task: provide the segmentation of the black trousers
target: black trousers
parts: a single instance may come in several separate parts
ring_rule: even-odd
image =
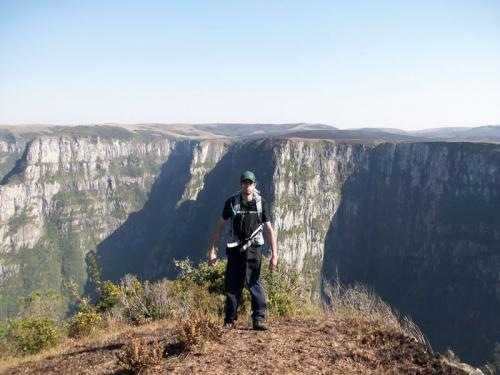
[[[262,252],[262,246],[253,246],[242,252],[237,248],[230,249],[226,248],[227,259],[228,259],[224,282],[226,295],[225,316],[225,322],[232,322],[237,320],[237,310],[241,297],[245,281],[251,295],[252,319],[261,320],[265,320],[266,300],[265,293],[260,281],[260,276]]]

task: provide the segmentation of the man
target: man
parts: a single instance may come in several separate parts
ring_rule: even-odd
[[[224,328],[234,328],[237,317],[237,311],[245,280],[250,291],[252,306],[252,316],[253,330],[266,330],[265,319],[266,299],[264,291],[260,282],[260,276],[262,249],[264,242],[262,232],[264,228],[272,251],[269,267],[271,271],[277,267],[278,258],[276,236],[270,221],[267,205],[256,188],[256,179],[254,173],[246,170],[240,177],[240,191],[226,200],[222,215],[217,224],[208,253],[208,261],[213,267],[217,262],[216,247],[226,220],[231,218],[231,224],[226,251],[228,261],[225,276],[225,286],[226,298]]]

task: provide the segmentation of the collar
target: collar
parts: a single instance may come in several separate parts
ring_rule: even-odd
[[[241,204],[249,204],[253,202],[255,202],[255,196],[253,193],[252,197],[252,200],[247,201],[243,199],[243,196],[241,192],[240,193],[240,200]]]

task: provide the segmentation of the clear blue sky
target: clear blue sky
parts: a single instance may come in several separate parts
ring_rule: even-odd
[[[296,122],[328,123],[342,128],[378,126],[414,129],[442,126],[475,126],[500,123],[500,0],[408,1],[219,1],[215,0],[191,1],[87,1],[0,0],[0,124],[45,123],[65,124],[90,123],[187,122],[191,123],[224,122],[273,123]]]

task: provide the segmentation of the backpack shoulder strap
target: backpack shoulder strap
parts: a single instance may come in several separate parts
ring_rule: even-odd
[[[232,211],[232,219],[235,217],[240,209],[241,200],[240,196],[240,192],[238,190],[238,192],[233,194],[230,198],[230,202]]]
[[[258,214],[259,222],[262,223],[262,199],[260,193],[256,188],[254,191],[254,195],[256,202],[256,206]]]

